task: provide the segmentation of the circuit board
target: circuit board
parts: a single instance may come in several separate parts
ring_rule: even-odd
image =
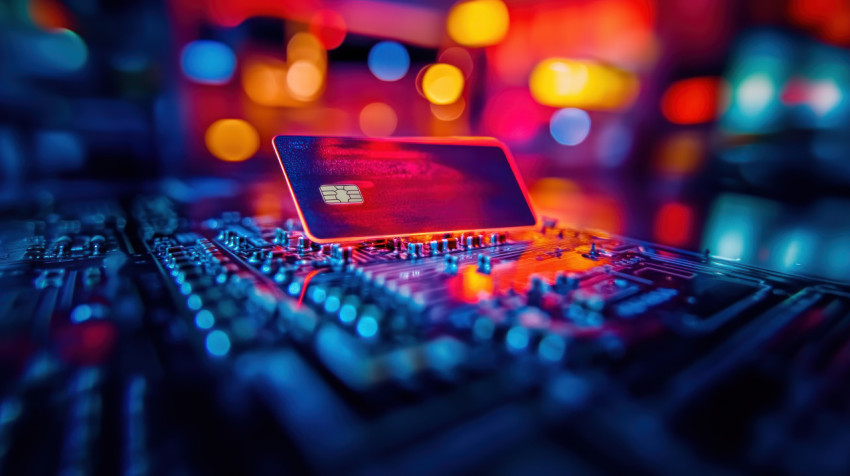
[[[779,274],[712,257],[561,226],[550,221],[524,231],[446,234],[330,244],[310,243],[297,220],[244,216],[235,212],[199,214],[163,195],[124,200],[61,203],[2,221],[0,233],[0,469],[3,474],[118,474],[334,472],[427,474],[485,471],[503,474],[624,472],[694,474],[720,472],[843,473],[850,465],[846,375],[850,369],[850,295],[845,285]]]

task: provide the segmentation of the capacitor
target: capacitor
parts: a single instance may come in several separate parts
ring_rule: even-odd
[[[484,274],[489,274],[491,271],[491,257],[486,255],[482,253],[478,255],[478,260],[477,271]]]

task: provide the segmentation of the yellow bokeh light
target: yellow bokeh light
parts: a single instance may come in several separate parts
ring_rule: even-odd
[[[536,66],[531,73],[529,83],[531,92],[534,98],[539,102],[546,105],[561,107],[567,103],[574,105],[583,98],[589,83],[590,71],[586,64],[565,59],[551,58],[543,61]]]
[[[462,115],[466,105],[463,98],[459,98],[455,103],[444,105],[430,104],[430,108],[433,115],[437,118],[443,121],[452,121],[457,119]]]
[[[360,129],[368,136],[373,137],[389,136],[394,132],[397,126],[398,122],[397,114],[393,108],[385,103],[377,102],[369,104],[362,109],[359,118]]]
[[[457,101],[463,90],[465,80],[462,73],[459,68],[447,64],[440,63],[429,66],[422,77],[422,89],[425,96],[429,101],[435,104],[442,105],[452,104]]]
[[[472,0],[458,3],[451,8],[447,20],[447,28],[449,36],[459,44],[472,47],[480,47],[492,45],[499,42],[506,36],[509,26],[509,14],[506,5],[500,0]]]
[[[286,74],[286,84],[292,96],[300,100],[307,101],[315,99],[322,89],[323,83],[323,71],[313,63],[306,60],[299,60],[291,63]]]
[[[209,126],[205,134],[205,143],[211,154],[222,160],[232,162],[244,161],[254,155],[259,147],[260,139],[257,130],[249,123],[240,119],[220,119]]]
[[[536,101],[544,105],[556,107],[576,107],[600,110],[618,109],[631,105],[637,93],[638,85],[637,79],[630,73],[589,61],[582,61],[559,58],[550,58],[540,62],[533,70],[529,78],[529,85],[532,95]]]
[[[320,40],[314,35],[302,32],[294,35],[287,44],[287,61],[293,63],[299,60],[305,60],[313,63],[317,65],[324,65],[326,62],[326,52]]]

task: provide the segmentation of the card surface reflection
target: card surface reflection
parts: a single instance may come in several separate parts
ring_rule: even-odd
[[[525,190],[512,159],[504,145],[494,139],[481,138],[423,139],[374,139],[292,136],[276,136],[274,145],[306,233],[313,241],[324,242],[471,230],[504,229],[534,225],[536,220]]]

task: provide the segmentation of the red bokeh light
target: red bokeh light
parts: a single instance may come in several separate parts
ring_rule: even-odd
[[[672,123],[685,125],[709,122],[717,117],[720,91],[722,83],[720,79],[715,77],[697,77],[678,81],[672,84],[663,95],[661,106],[663,115]]]
[[[693,212],[691,208],[685,204],[674,202],[670,202],[662,205],[656,217],[654,229],[654,235],[659,242],[670,245],[681,246],[687,243],[690,238],[693,225]]]
[[[34,0],[28,3],[29,14],[32,21],[35,25],[43,29],[48,30],[59,28],[63,28],[70,29],[74,27],[70,14],[65,6],[55,0]]]
[[[79,324],[64,327],[57,332],[56,340],[59,353],[66,362],[79,365],[94,365],[102,363],[110,356],[114,349],[118,335],[117,329],[113,323],[108,321],[90,321]]]
[[[829,42],[840,44],[850,43],[850,3],[846,0],[791,0],[788,5],[788,14],[791,19],[801,25],[813,29],[823,39]]]
[[[844,5],[844,0],[791,0],[789,3],[789,14],[801,24],[812,26],[818,25],[828,21],[829,17],[841,10]]]
[[[309,31],[318,38],[325,48],[329,50],[336,48],[341,45],[345,38],[346,34],[346,24],[344,19],[338,12],[331,10],[321,10],[312,16],[309,26]]]

